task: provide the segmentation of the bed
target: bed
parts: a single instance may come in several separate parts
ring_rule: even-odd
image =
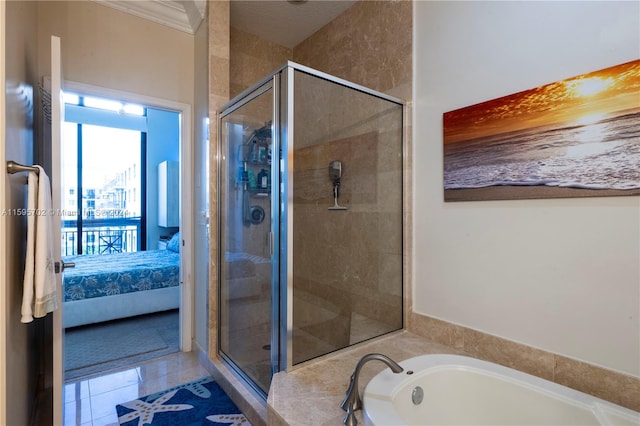
[[[63,259],[65,263],[74,262],[76,267],[65,270],[63,286],[64,294],[64,302],[63,325],[67,328],[179,308],[180,294],[180,274],[179,233],[167,245],[167,250],[155,250],[127,253],[117,253],[105,255],[90,255],[68,256]]]

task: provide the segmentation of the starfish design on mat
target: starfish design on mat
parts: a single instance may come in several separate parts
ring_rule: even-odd
[[[210,377],[205,377],[196,381],[188,383],[182,384],[169,390],[176,390],[185,389],[189,391],[194,395],[205,399],[211,397],[211,392],[203,385],[213,381]],[[159,396],[164,394],[167,391],[162,391],[155,393],[148,396],[147,399],[154,399]]]
[[[138,426],[142,426],[146,424],[151,424],[155,413],[163,412],[188,410],[194,408],[192,405],[184,404],[176,404],[162,405],[174,396],[177,391],[176,389],[175,391],[169,392],[150,403],[140,400],[136,400],[121,404],[124,407],[135,410],[122,416],[120,416],[118,420],[120,424],[131,421],[139,417]]]
[[[213,380],[209,378],[204,379],[190,383],[183,387],[185,389],[191,391],[192,394],[200,397],[205,399],[211,397],[211,392],[207,388],[202,385],[204,384],[213,381]]]
[[[243,414],[220,414],[218,415],[212,415],[205,417],[212,422],[232,424],[234,426],[251,426],[251,425]]]

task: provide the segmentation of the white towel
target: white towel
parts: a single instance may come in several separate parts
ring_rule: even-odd
[[[28,193],[27,238],[27,247],[25,267],[22,310],[21,322],[26,323],[33,321],[33,317],[42,317],[58,308],[58,299],[54,266],[53,249],[52,205],[49,178],[40,166],[36,166],[39,170],[39,174],[29,173]]]
[[[35,258],[35,215],[27,215],[27,241],[25,267],[23,285],[23,298],[21,311],[22,315],[21,322],[26,323],[33,321],[32,310],[34,292]],[[28,175],[27,208],[27,212],[34,212],[37,204],[38,186],[38,175],[30,171]]]

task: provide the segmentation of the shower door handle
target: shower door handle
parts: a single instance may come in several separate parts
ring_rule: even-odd
[[[269,231],[267,235],[267,242],[269,250],[269,254],[271,258],[272,257],[274,253],[274,239],[273,232]]]

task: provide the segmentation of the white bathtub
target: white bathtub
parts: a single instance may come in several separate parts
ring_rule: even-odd
[[[406,371],[395,375],[388,367],[372,379],[366,386],[363,396],[363,410],[365,425],[640,425],[640,413],[625,408],[540,378],[495,364],[468,357],[452,355],[422,355],[399,363]],[[422,403],[414,404],[412,394],[417,386],[423,389]]]

